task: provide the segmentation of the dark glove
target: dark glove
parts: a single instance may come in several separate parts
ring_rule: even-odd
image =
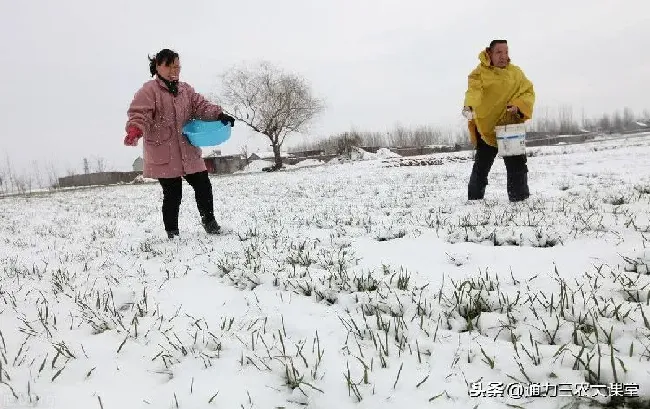
[[[231,124],[229,125],[234,128],[235,118],[223,112],[219,114],[219,116],[217,118],[218,121],[220,121],[225,125]]]

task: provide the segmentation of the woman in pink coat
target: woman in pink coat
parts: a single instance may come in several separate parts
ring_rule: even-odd
[[[150,59],[150,75],[156,78],[147,82],[137,91],[127,112],[126,135],[123,143],[128,146],[137,146],[139,139],[143,139],[144,177],[158,179],[163,191],[162,213],[164,226],[169,238],[179,235],[178,218],[182,195],[182,177],[192,186],[202,225],[208,234],[217,234],[221,229],[214,216],[212,187],[202,155],[201,149],[192,145],[182,133],[182,128],[190,119],[215,120],[234,126],[234,118],[224,113],[221,107],[210,103],[185,82],[179,82],[180,65],[178,53],[168,49],[163,49]]]

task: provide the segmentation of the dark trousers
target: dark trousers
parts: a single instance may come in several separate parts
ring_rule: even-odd
[[[160,178],[159,182],[163,190],[163,200],[162,209],[164,226],[167,232],[178,231],[178,225],[179,211],[182,198],[182,177],[176,178]],[[209,221],[214,220],[213,197],[212,186],[207,171],[205,171],[184,176],[185,180],[191,185],[194,190],[196,203],[200,215],[204,223]]]
[[[468,200],[479,200],[484,198],[485,190],[488,183],[488,178],[491,168],[498,153],[498,149],[489,145],[478,135],[478,141],[475,154],[473,167],[468,186]],[[522,201],[530,196],[528,185],[527,176],[528,171],[526,155],[503,157],[507,172],[507,190],[510,201]]]

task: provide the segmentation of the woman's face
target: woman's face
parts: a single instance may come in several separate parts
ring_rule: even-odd
[[[166,64],[157,65],[157,71],[160,76],[165,79],[169,81],[178,81],[181,68],[180,62],[177,57],[170,65],[164,65]]]

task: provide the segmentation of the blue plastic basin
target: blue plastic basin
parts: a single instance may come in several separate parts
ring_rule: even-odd
[[[199,147],[218,145],[228,140],[231,135],[231,125],[225,125],[220,121],[206,121],[193,119],[187,122],[183,127],[182,131],[192,145]]]

